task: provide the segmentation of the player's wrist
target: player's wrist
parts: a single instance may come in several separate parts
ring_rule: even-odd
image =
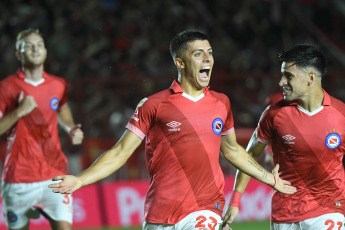
[[[275,175],[273,174],[272,173],[274,181],[272,187],[272,188],[276,188],[275,187],[277,183],[277,179]]]
[[[17,118],[18,119],[22,118],[24,115],[24,114],[18,107],[15,111],[15,114]]]
[[[231,206],[238,207],[240,206],[240,201],[243,194],[240,192],[234,190],[231,195],[230,201],[229,205]]]

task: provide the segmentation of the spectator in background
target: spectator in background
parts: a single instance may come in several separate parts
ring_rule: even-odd
[[[327,70],[325,57],[317,47],[310,45],[298,45],[280,54],[282,76],[279,84],[283,90],[284,100],[270,106],[263,113],[258,126],[249,143],[247,150],[256,160],[269,142],[272,144],[274,162],[281,166],[280,176],[290,181],[292,185],[297,187],[297,192],[289,195],[285,194],[275,193],[272,199],[271,230],[309,230],[344,229],[345,199],[345,173],[342,161],[345,151],[345,104],[331,96],[322,88],[321,81]],[[238,213],[238,208],[242,194],[247,186],[250,177],[242,172],[238,172],[230,205],[225,217],[226,222],[231,223]]]
[[[250,175],[284,193],[295,193],[295,188],[291,187],[287,181],[280,180],[277,166],[272,175],[254,161],[237,142],[234,130],[234,123],[228,96],[209,90],[209,83],[214,62],[212,48],[206,35],[197,31],[184,31],[174,37],[170,44],[170,51],[178,71],[178,76],[169,89],[162,91],[142,100],[138,105],[132,117],[126,127],[127,129],[115,146],[101,155],[90,167],[77,176],[67,175],[53,177],[54,181],[63,180],[59,183],[50,185],[54,192],[65,194],[71,193],[82,187],[100,180],[115,172],[125,163],[142,141],[146,137],[146,161],[151,180],[145,203],[145,211],[143,229],[204,229],[218,229],[222,222],[221,214],[225,203],[223,190],[224,182],[223,174],[219,165],[219,148],[227,160]],[[223,229],[230,229],[226,225]]]
[[[52,229],[71,229],[73,212],[71,195],[52,194],[48,188],[48,184],[52,176],[58,173],[68,173],[68,163],[66,157],[61,149],[58,131],[58,122],[69,135],[73,144],[80,144],[83,139],[83,133],[80,129],[81,125],[75,125],[67,101],[66,80],[45,72],[44,68],[47,52],[43,38],[38,30],[28,29],[18,33],[16,44],[16,55],[22,66],[17,72],[9,76],[0,82],[0,135],[7,132],[7,149],[1,184],[1,193],[6,221],[9,229],[29,229],[29,217],[37,217],[42,213],[49,221]]]

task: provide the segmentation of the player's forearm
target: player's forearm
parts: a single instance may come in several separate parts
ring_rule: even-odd
[[[237,170],[236,175],[234,187],[234,190],[239,192],[243,193],[250,180],[251,177],[246,174],[243,172],[239,170]],[[253,155],[250,151],[249,154],[254,160],[258,161],[260,155],[253,156]]]
[[[115,147],[105,152],[87,169],[81,173],[77,176],[82,182],[82,186],[85,186],[96,182],[105,178],[109,176],[116,171],[125,164],[131,154],[126,154],[128,153],[123,152],[118,148]]]
[[[72,114],[70,109],[68,105],[67,105],[61,109],[58,114],[58,122],[60,126],[65,132],[69,133],[72,128],[73,128],[74,124],[74,122]]]
[[[274,176],[266,170],[253,158],[240,146],[239,146],[235,149],[237,150],[232,150],[225,154],[227,160],[231,163],[237,168],[246,174],[262,182],[271,186],[273,186],[275,182]],[[249,183],[244,181],[242,185],[243,186]]]
[[[237,170],[235,180],[234,186],[233,190],[237,191],[243,194],[249,182],[251,177],[239,170]]]
[[[6,132],[18,121],[20,117],[18,115],[17,109],[7,114],[0,119],[0,135],[4,134]]]

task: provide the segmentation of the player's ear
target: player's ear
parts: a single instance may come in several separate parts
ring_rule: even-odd
[[[312,85],[316,80],[317,76],[317,75],[314,71],[310,71],[308,74],[308,86]]]
[[[20,52],[16,51],[15,54],[17,58],[17,60],[21,61],[21,57]]]
[[[181,70],[184,69],[185,66],[183,60],[180,58],[175,58],[174,62],[177,68]]]

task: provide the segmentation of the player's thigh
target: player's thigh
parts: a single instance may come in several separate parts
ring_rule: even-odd
[[[38,203],[38,204],[44,213],[48,215],[49,221],[52,223],[59,221],[63,221],[67,222],[71,224],[72,223],[73,215],[73,198],[71,194],[67,194],[53,193],[51,188],[47,186],[53,182],[49,180],[50,181],[46,181],[42,182],[42,191],[43,189],[42,198],[42,203]],[[64,224],[63,222],[60,224]],[[56,223],[54,224],[58,224],[60,223]]]
[[[4,214],[5,216],[7,225],[9,229],[20,229],[24,228],[25,229],[29,222],[28,213],[33,212],[32,207],[36,200],[39,193],[32,184],[22,183],[8,183],[1,181],[1,194],[3,205]]]
[[[330,214],[325,214],[317,217],[301,221],[301,229],[306,230],[312,230],[316,229],[323,230],[344,230],[344,215],[340,213],[328,213]]]
[[[175,230],[175,225],[158,224],[149,223],[145,221],[144,220],[142,227],[143,230]]]
[[[200,211],[194,212],[188,215],[183,219],[175,225],[175,229],[178,230],[192,230],[197,229],[218,230],[220,226],[222,223],[222,218],[217,214],[211,211],[207,210],[204,210]]]

